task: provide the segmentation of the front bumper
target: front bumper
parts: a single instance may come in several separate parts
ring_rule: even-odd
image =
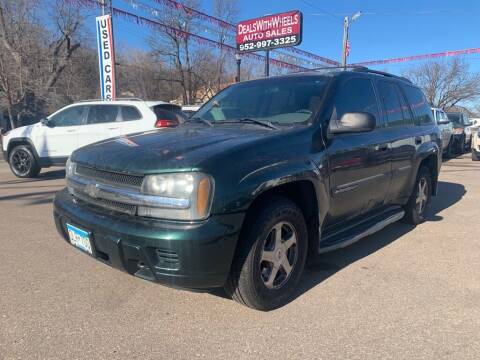
[[[65,189],[57,194],[54,201],[54,217],[57,229],[64,239],[69,243],[66,222],[89,232],[95,258],[111,266],[139,277],[172,286],[192,289],[218,287],[222,286],[227,279],[244,217],[243,213],[212,216],[203,222],[187,223],[150,219],[121,214],[76,201]]]

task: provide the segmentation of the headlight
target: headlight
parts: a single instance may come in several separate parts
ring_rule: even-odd
[[[214,186],[213,179],[208,175],[201,173],[191,172],[193,173],[176,173],[157,175],[146,175],[143,181],[141,190],[142,194],[158,196],[158,205],[154,207],[138,206],[138,215],[142,216],[167,219],[188,220],[199,220],[207,218],[210,213],[210,209],[213,196]]]
[[[69,157],[66,163],[66,169],[65,167],[66,177],[70,177],[75,174],[76,168],[76,163],[71,161]]]

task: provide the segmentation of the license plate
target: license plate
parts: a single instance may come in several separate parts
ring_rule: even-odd
[[[66,226],[68,231],[69,237],[71,244],[72,244],[78,248],[90,254],[92,254],[92,248],[88,232],[84,230],[78,228],[72,225],[67,223]]]

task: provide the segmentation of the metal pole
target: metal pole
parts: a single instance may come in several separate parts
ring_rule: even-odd
[[[101,0],[100,3],[101,3],[102,15],[103,17],[105,14],[105,1],[107,0]]]
[[[342,60],[342,67],[346,67],[347,61],[347,54],[346,54],[348,38],[349,24],[349,19],[347,15],[345,18],[344,16],[344,22],[343,41]]]
[[[266,50],[265,68],[265,77],[269,77],[269,65],[270,55],[270,51],[268,50]]]
[[[114,33],[113,14],[113,0],[109,0],[109,8],[111,24],[112,40],[112,45],[113,49],[112,53],[113,57],[112,61],[115,69],[116,70],[116,65],[117,65],[116,61],[115,46]],[[117,94],[117,90],[118,86],[117,85],[117,81],[115,81],[114,86],[115,87],[114,91],[115,97]],[[116,71],[115,72],[114,76],[116,77]]]
[[[241,66],[240,68],[241,63],[241,59],[239,57],[236,61],[237,65],[237,72],[236,81],[239,82],[241,81]]]

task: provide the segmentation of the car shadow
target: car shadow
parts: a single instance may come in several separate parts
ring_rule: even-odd
[[[320,255],[314,260],[309,262],[305,269],[302,279],[291,301],[293,301],[324,281],[339,271],[353,263],[372,254],[397,240],[407,233],[413,230],[415,226],[400,222],[388,226],[375,234],[368,236],[349,246],[341,249]],[[466,193],[464,186],[457,183],[439,181],[438,186],[438,196],[432,198],[426,217],[426,221],[440,221],[444,219],[439,213],[460,201]],[[211,289],[208,293],[218,296],[228,298],[223,289]]]
[[[40,173],[37,177],[33,178],[17,179],[0,182],[0,185],[7,185],[16,184],[31,183],[49,180],[55,180],[65,178],[65,169],[60,169],[56,170],[48,171]]]

